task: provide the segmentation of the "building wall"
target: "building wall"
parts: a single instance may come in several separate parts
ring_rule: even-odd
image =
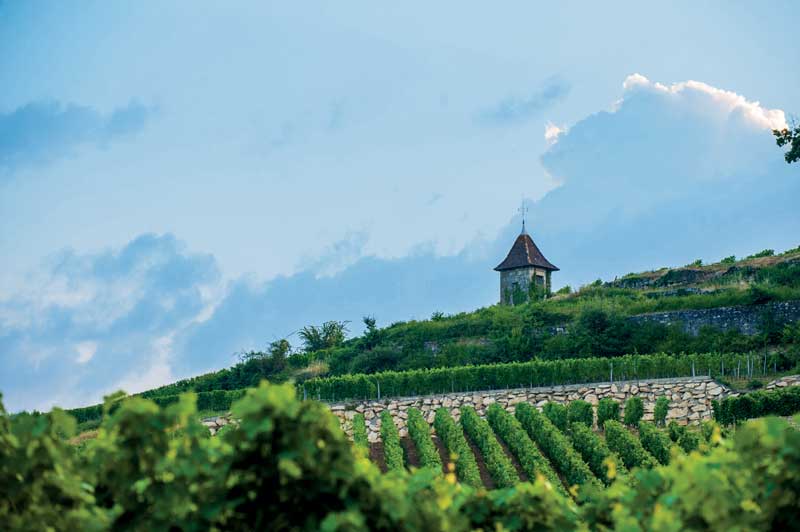
[[[536,274],[542,278],[542,285],[548,292],[550,279],[549,272],[535,267],[528,267],[526,268],[517,268],[500,272],[500,302],[504,304],[515,304],[512,300],[514,282],[518,285],[520,290],[527,295]]]

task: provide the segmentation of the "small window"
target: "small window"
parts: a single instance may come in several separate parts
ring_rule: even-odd
[[[535,281],[536,285],[543,286],[545,283],[545,278],[542,276],[536,275],[535,277]]]

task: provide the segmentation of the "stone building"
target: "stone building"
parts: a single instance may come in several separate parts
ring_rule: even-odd
[[[523,302],[532,297],[543,297],[551,292],[551,272],[560,270],[545,258],[526,230],[523,222],[523,228],[506,257],[494,270],[500,272],[500,303],[512,305]]]

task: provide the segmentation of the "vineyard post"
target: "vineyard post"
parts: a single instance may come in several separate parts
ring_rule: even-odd
[[[610,362],[610,382],[613,383],[613,362]]]
[[[694,378],[696,376],[695,373],[695,363],[693,359],[692,364],[692,377]]]
[[[304,383],[302,387],[303,391],[303,400],[305,401],[307,398],[307,393],[305,384]]]
[[[377,399],[379,400],[381,399],[380,382],[381,381],[377,380]]]

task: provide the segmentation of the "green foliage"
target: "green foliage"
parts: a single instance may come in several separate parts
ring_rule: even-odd
[[[746,259],[750,259],[766,257],[771,257],[775,255],[775,253],[773,249],[765,249],[757,253],[747,256]]]
[[[368,452],[369,446],[367,431],[364,414],[358,413],[354,415],[352,420],[353,438],[354,444]]]
[[[460,482],[475,487],[482,487],[482,481],[475,457],[468,443],[460,426],[456,424],[447,408],[438,408],[435,414],[434,427],[438,436],[444,444],[446,449],[454,459],[456,473]]]
[[[613,451],[620,457],[627,468],[641,467],[650,468],[658,465],[657,460],[645,450],[641,443],[625,426],[618,422],[613,420],[607,420],[604,425],[604,432],[607,445]]]
[[[685,452],[688,453],[699,449],[701,442],[700,435],[696,431],[690,430],[685,430],[680,436],[677,441],[678,446]]]
[[[567,416],[569,424],[570,425],[575,422],[583,423],[585,425],[590,428],[594,425],[594,414],[592,405],[586,401],[580,400],[574,400],[569,403],[567,407]]]
[[[438,472],[442,473],[442,462],[438,451],[432,440],[429,426],[419,410],[415,408],[410,408],[408,412],[407,426],[409,435],[413,441],[422,467],[429,467]]]
[[[571,445],[566,436],[543,414],[527,403],[521,403],[516,406],[515,415],[532,440],[536,442],[543,453],[554,467],[559,471],[567,483],[571,485],[588,485],[597,486],[597,480],[587,465]]]
[[[543,405],[542,411],[546,417],[550,420],[555,427],[562,431],[566,431],[568,426],[568,416],[567,407],[563,404],[552,401],[549,401]]]
[[[714,417],[716,421],[724,425],[736,424],[748,419],[770,415],[783,416],[789,416],[800,412],[800,385],[753,392],[734,397],[728,397],[719,401],[713,401]]]
[[[736,262],[736,257],[735,255],[731,255],[724,258],[720,260],[721,265],[722,264],[732,264]]]
[[[599,400],[597,407],[597,425],[602,428],[606,420],[610,419],[612,420],[619,421],[620,417],[619,410],[620,412],[619,403],[613,399],[609,398],[604,398]]]
[[[561,481],[544,456],[526,432],[518,420],[496,403],[489,406],[487,410],[487,420],[497,436],[503,441],[519,462],[521,468],[532,482],[539,475],[543,476],[557,491],[566,496],[568,494]]]
[[[613,453],[603,439],[592,431],[592,429],[583,423],[577,422],[571,424],[568,434],[574,449],[578,452],[594,474],[606,485],[610,485],[616,477],[626,475],[627,471],[621,459]]]
[[[404,470],[404,455],[400,440],[399,433],[392,417],[388,410],[381,411],[381,426],[380,431],[383,444],[384,460],[389,471],[400,471]]]
[[[687,265],[687,267],[700,267],[704,264],[703,263],[702,259],[698,259]]]
[[[480,450],[487,468],[496,486],[500,488],[513,486],[519,482],[519,477],[516,470],[499,443],[487,421],[479,417],[474,408],[470,407],[461,407],[461,423],[466,433]]]
[[[332,401],[352,399],[378,399],[377,388],[380,383],[381,398],[404,396],[536,386],[543,386],[607,381],[612,367],[615,380],[692,376],[694,371],[718,375],[724,367],[728,373],[740,363],[743,367],[749,359],[755,376],[764,373],[762,364],[752,364],[753,354],[705,353],[672,355],[665,354],[647,355],[628,355],[611,359],[591,358],[556,360],[535,360],[523,362],[415,370],[402,372],[393,371],[312,379],[299,386],[298,390],[305,389],[309,397]],[[767,374],[772,371],[780,356],[774,353],[768,355]]]
[[[661,396],[656,399],[654,410],[654,420],[657,426],[665,426],[666,422],[666,417],[668,413],[670,401],[666,396]]]
[[[319,326],[311,325],[303,327],[298,333],[303,343],[305,352],[310,352],[333,348],[342,345],[348,331],[347,322],[343,321],[328,321]]]
[[[644,414],[644,408],[642,399],[636,395],[626,400],[623,416],[624,423],[631,427],[637,426]]]
[[[670,451],[671,441],[668,435],[657,428],[654,424],[644,421],[640,421],[638,425],[639,431],[639,438],[645,450],[646,450],[662,464],[667,465],[670,460]]]
[[[705,453],[677,454],[668,466],[632,472],[632,483],[615,483],[606,490],[582,490],[577,505],[542,480],[492,492],[472,489],[428,468],[411,475],[400,473],[381,475],[366,458],[354,454],[335,417],[321,404],[297,401],[291,387],[264,385],[247,393],[232,409],[240,427],[214,439],[199,424],[191,395],[165,408],[138,397],[123,402],[105,417],[95,444],[80,454],[71,451],[65,438],[74,430],[75,421],[57,410],[49,414],[8,416],[0,406],[0,521],[4,530],[418,530],[657,530],[792,530],[800,520],[800,431],[778,417],[755,420],[739,426],[731,438],[721,438],[716,427],[711,433],[716,445]]]

